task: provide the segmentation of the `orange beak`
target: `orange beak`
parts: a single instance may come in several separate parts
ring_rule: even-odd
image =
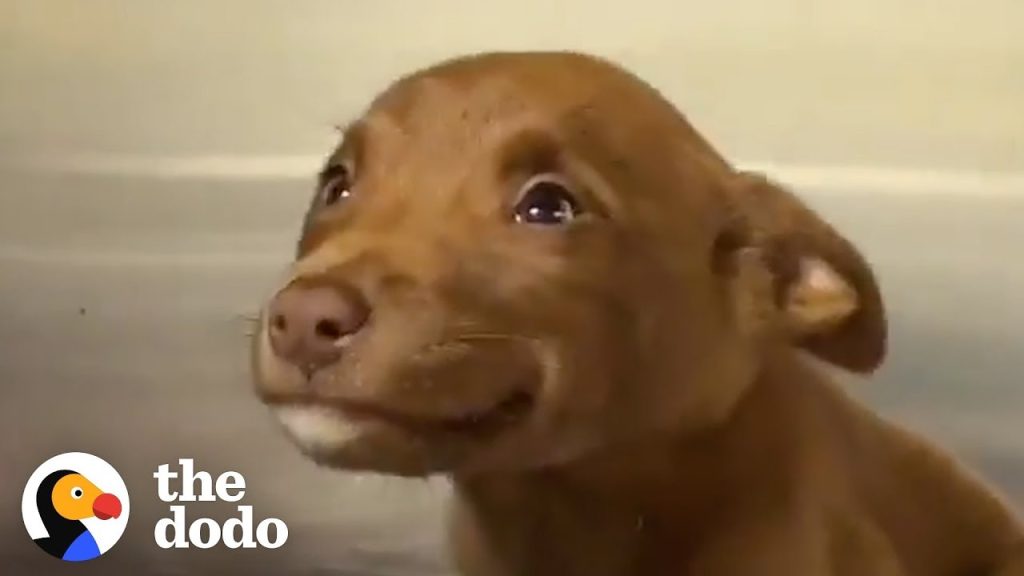
[[[117,518],[120,514],[122,510],[121,504],[118,498],[112,494],[105,493],[98,496],[93,503],[93,512],[96,517],[102,520],[113,518]]]

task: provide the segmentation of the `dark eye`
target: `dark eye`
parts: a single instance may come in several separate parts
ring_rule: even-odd
[[[515,218],[517,222],[522,223],[544,225],[555,225],[566,224],[581,214],[578,204],[567,187],[552,176],[543,175],[534,178],[526,184],[519,200],[515,207]]]
[[[351,182],[349,171],[343,167],[332,167],[324,174],[324,183],[321,188],[320,197],[324,206],[330,206],[340,201],[348,199],[351,195]]]
[[[84,495],[84,491],[79,487],[74,487],[71,492],[71,495],[73,499],[80,499]]]

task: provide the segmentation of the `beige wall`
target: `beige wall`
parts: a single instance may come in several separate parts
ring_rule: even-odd
[[[17,518],[22,482],[44,458],[73,448],[104,456],[122,473],[132,495],[129,531],[110,559],[75,574],[441,574],[444,484],[324,472],[298,455],[252,395],[249,384],[247,323],[290,260],[317,155],[334,136],[331,125],[354,114],[378,88],[399,72],[454,53],[483,49],[568,47],[597,51],[621,60],[666,90],[718,144],[740,161],[776,163],[801,192],[866,253],[882,282],[891,321],[891,357],[875,379],[847,387],[895,420],[915,427],[961,456],[1024,507],[1024,353],[1024,265],[1019,256],[1024,186],[1024,0],[739,0],[633,1],[601,7],[597,1],[455,0],[326,1],[188,0],[0,0],[0,463],[0,518]],[[209,471],[240,470],[250,482],[246,502],[265,516],[284,518],[292,533],[286,548],[265,556],[213,550],[169,554],[153,545],[152,528],[168,507],[156,498],[152,474],[157,465],[187,456]],[[0,572],[48,575],[54,566],[12,520],[0,525]],[[6,170],[3,162],[54,151],[61,164],[82,153],[100,171],[143,171],[139,178]],[[224,508],[197,506],[193,515],[224,518]],[[221,178],[175,178],[185,172]]]
[[[459,52],[489,49],[573,48],[598,52],[619,59],[661,87],[729,154],[750,161],[966,169],[1024,170],[1024,3],[1019,0],[729,0],[724,2],[652,0],[622,2],[501,0],[492,2],[447,0],[318,1],[194,0],[4,0],[0,5],[0,151],[8,155],[51,151],[173,155],[318,153],[331,136],[329,126],[350,116],[389,79],[401,71]]]

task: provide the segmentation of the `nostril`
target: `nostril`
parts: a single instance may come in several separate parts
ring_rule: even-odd
[[[360,330],[365,324],[369,315],[369,308],[362,294],[349,286],[338,282],[320,282],[311,284],[307,282],[294,282],[276,295],[271,303],[268,321],[269,344],[276,356],[310,373],[340,360],[346,339]]]
[[[286,317],[282,314],[277,314],[272,317],[271,323],[271,327],[275,330],[279,332],[285,332],[288,328]]]
[[[340,339],[345,334],[339,321],[328,319],[320,319],[315,325],[314,331],[318,337],[326,340],[335,341]]]

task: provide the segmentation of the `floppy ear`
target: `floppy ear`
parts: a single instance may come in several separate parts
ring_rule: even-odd
[[[731,192],[733,207],[745,230],[742,251],[753,252],[767,273],[773,313],[792,342],[823,360],[855,372],[870,373],[880,365],[886,353],[887,325],[882,298],[871,268],[856,248],[794,195],[759,174],[740,173]]]

